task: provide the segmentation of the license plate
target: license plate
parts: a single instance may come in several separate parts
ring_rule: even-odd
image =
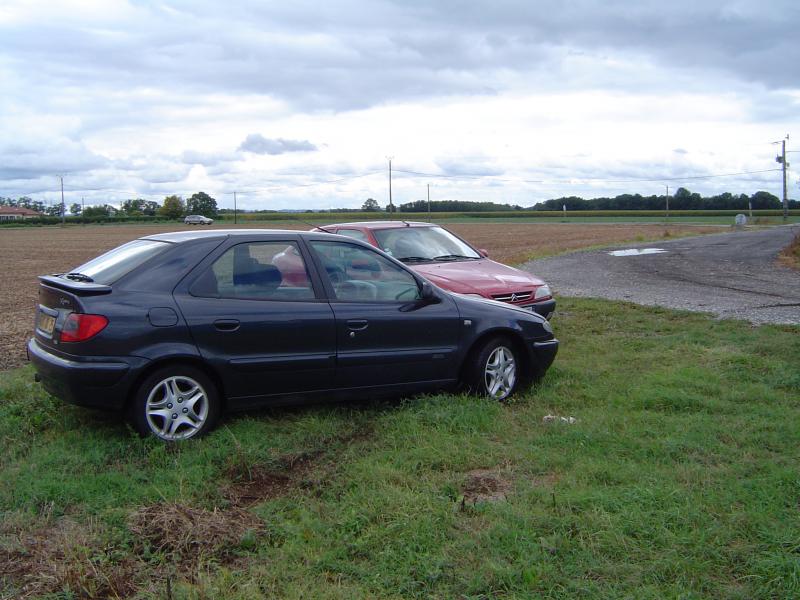
[[[37,328],[43,333],[47,335],[52,335],[54,328],[56,320],[54,316],[49,315],[43,312],[40,312],[38,322]]]

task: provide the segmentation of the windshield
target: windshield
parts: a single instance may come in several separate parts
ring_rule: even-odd
[[[478,259],[482,256],[467,244],[446,230],[440,227],[401,227],[399,228],[373,230],[374,235],[381,249],[401,261],[408,262],[423,260],[451,260]]]
[[[72,270],[67,276],[72,279],[77,279],[85,281],[92,281],[102,284],[110,284],[140,265],[152,257],[167,249],[170,245],[169,243],[151,240],[135,240],[111,250]]]

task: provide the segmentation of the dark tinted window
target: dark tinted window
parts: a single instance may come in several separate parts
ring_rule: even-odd
[[[192,285],[190,293],[196,296],[261,300],[300,301],[314,300],[315,296],[303,258],[295,244],[286,242],[254,242],[235,245],[229,249],[207,269]]]
[[[336,294],[336,299],[346,301],[409,301],[420,298],[417,280],[406,270],[372,250],[352,244],[333,242],[310,242],[320,256],[327,275]]]
[[[135,240],[114,249],[72,270],[71,272],[80,273],[89,277],[95,282],[103,284],[111,284],[146,261],[169,248],[171,244],[165,242],[150,240]]]

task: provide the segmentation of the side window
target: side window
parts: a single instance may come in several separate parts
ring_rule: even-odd
[[[355,229],[345,229],[339,228],[337,234],[341,235],[362,241],[369,243],[368,237],[363,231]]]
[[[231,247],[208,268],[201,275],[191,286],[190,293],[196,296],[241,299],[290,301],[301,301],[314,300],[315,296],[302,255],[294,243],[272,241],[244,243]]]
[[[396,301],[408,301],[421,298],[417,281],[410,273],[370,249],[346,243],[334,242],[311,242],[312,247],[319,255],[338,300],[347,301],[373,301],[377,302]]]

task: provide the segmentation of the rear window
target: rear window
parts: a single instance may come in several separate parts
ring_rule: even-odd
[[[148,260],[166,250],[171,244],[164,242],[152,240],[135,240],[111,250],[72,270],[73,273],[79,273],[91,278],[94,282],[104,284],[111,284]]]

